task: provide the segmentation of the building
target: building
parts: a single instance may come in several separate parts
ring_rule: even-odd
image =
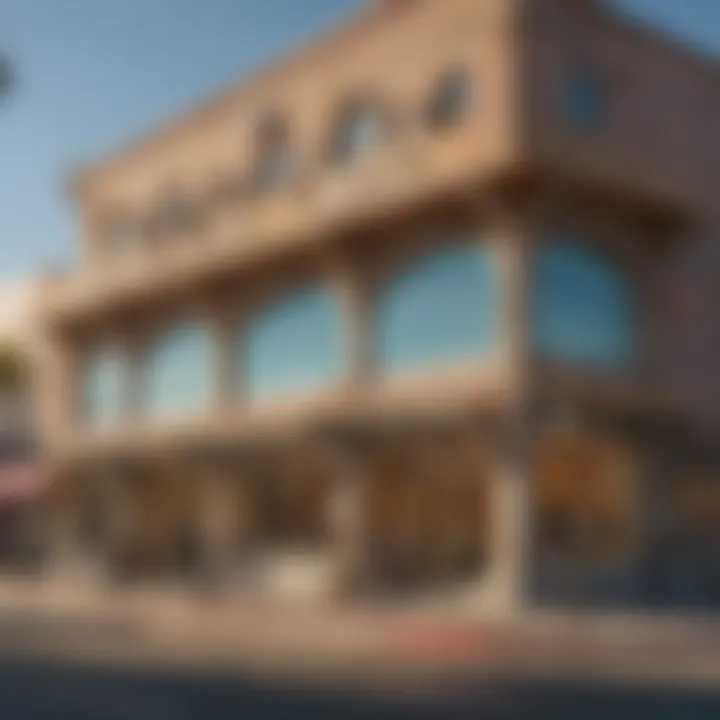
[[[43,419],[54,474],[57,556],[130,577],[183,573],[228,579],[311,598],[358,593],[445,593],[479,608],[513,611],[533,602],[615,603],[709,602],[715,589],[719,381],[720,157],[719,64],[633,23],[594,0],[387,0],[370,4],[358,17],[126,149],[78,173],[73,183],[84,228],[79,267],[47,297],[48,358]]]
[[[44,280],[38,277],[4,283],[0,289],[0,570],[36,570],[39,566],[44,541],[43,532],[44,498],[49,477],[44,468],[38,445],[36,380],[37,360],[41,345],[37,314],[39,297]]]

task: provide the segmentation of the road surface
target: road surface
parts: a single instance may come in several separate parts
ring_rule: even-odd
[[[257,720],[340,718],[344,720],[394,718],[474,718],[510,720],[516,718],[586,720],[603,718],[645,720],[712,720],[720,717],[720,691],[582,682],[503,680],[479,677],[439,689],[367,691],[354,686],[322,687],[316,684],[295,685],[284,682],[185,672],[150,672],[9,660],[0,661],[0,719],[5,720],[210,720],[217,718]]]

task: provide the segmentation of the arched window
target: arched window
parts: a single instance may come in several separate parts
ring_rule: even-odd
[[[470,241],[450,245],[421,256],[392,278],[378,299],[376,318],[376,346],[380,370],[386,372],[409,366],[463,360],[483,354],[492,342],[497,310],[494,271],[489,251],[478,242]]]
[[[250,183],[249,179],[245,173],[230,173],[229,172],[217,176],[208,186],[205,193],[205,205],[211,208],[218,206],[222,207],[232,205],[244,199],[250,188]]]
[[[197,323],[187,321],[172,326],[160,334],[149,346],[144,366],[145,411],[151,417],[161,417],[190,414],[201,411],[207,407],[211,399],[213,387],[213,352],[209,334]]]
[[[341,371],[341,326],[339,309],[333,296],[321,288],[308,287],[284,297],[265,308],[253,321],[244,337],[243,376],[246,391],[251,400],[263,400],[290,392],[307,390],[330,384],[339,378]]]
[[[432,128],[440,129],[451,126],[457,123],[467,114],[473,101],[473,90],[469,74],[463,70],[454,70],[444,74],[434,88],[426,109],[426,123]]]
[[[193,198],[188,191],[177,187],[171,187],[164,192],[157,207],[151,214],[148,222],[151,234],[156,241],[163,241],[197,231],[203,222],[203,212],[199,199]]]
[[[386,124],[384,114],[378,106],[368,101],[356,101],[346,106],[340,115],[331,139],[331,153],[332,159],[340,162],[349,161],[360,156],[381,142],[386,132]]]
[[[141,222],[126,213],[118,212],[103,219],[100,224],[100,232],[102,239],[103,248],[110,256],[121,256],[137,250],[142,244],[144,239],[144,229]]]
[[[103,348],[91,354],[84,366],[82,381],[82,395],[81,402],[83,419],[91,427],[107,427],[117,423],[122,419],[126,408],[126,367],[121,353],[114,348]]]
[[[540,351],[548,356],[612,368],[625,365],[631,360],[633,348],[633,313],[630,291],[625,278],[615,265],[601,253],[568,241],[559,241],[547,245],[540,251],[535,271],[535,314],[534,329],[535,343]]]
[[[258,125],[254,141],[256,150],[255,163],[253,171],[252,184],[253,188],[263,191],[271,190],[284,184],[289,180],[291,173],[291,159],[289,133],[286,123],[283,118],[276,114],[270,114],[263,118]]]

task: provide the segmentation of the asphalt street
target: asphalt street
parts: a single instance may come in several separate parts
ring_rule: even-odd
[[[178,672],[148,672],[7,659],[0,662],[0,717],[4,720],[210,720],[217,718],[283,720],[329,718],[357,719],[404,718],[483,718],[488,720],[516,718],[586,720],[605,718],[643,720],[712,720],[720,717],[720,691],[602,683],[485,678],[465,679],[436,688],[371,691],[353,685],[324,687],[316,683],[304,684],[254,679],[240,676]]]

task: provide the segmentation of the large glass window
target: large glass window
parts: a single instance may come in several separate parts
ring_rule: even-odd
[[[173,326],[164,332],[149,346],[144,369],[145,410],[148,416],[156,417],[191,414],[202,410],[208,406],[212,396],[213,386],[213,351],[209,335],[200,324],[192,322],[186,322]]]
[[[321,288],[310,287],[295,292],[269,305],[252,322],[244,339],[244,366],[243,377],[245,389],[251,400],[263,400],[289,392],[306,390],[329,384],[338,379],[342,370],[341,351],[341,327],[339,309],[333,296]]]
[[[107,427],[119,422],[124,414],[126,394],[125,382],[126,378],[126,369],[122,355],[118,350],[111,348],[106,348],[97,351],[90,356],[84,366],[82,381],[82,395],[81,402],[84,421],[92,427]]]
[[[567,241],[546,245],[539,254],[535,275],[535,312],[534,331],[536,344],[544,355],[611,368],[627,364],[631,359],[633,347],[632,329],[633,325],[630,291],[625,278],[608,258],[596,251]]]
[[[470,241],[448,246],[420,256],[393,277],[378,299],[376,321],[378,362],[382,373],[409,366],[466,359],[483,354],[492,342],[497,311],[494,270],[489,250],[478,242]]]

